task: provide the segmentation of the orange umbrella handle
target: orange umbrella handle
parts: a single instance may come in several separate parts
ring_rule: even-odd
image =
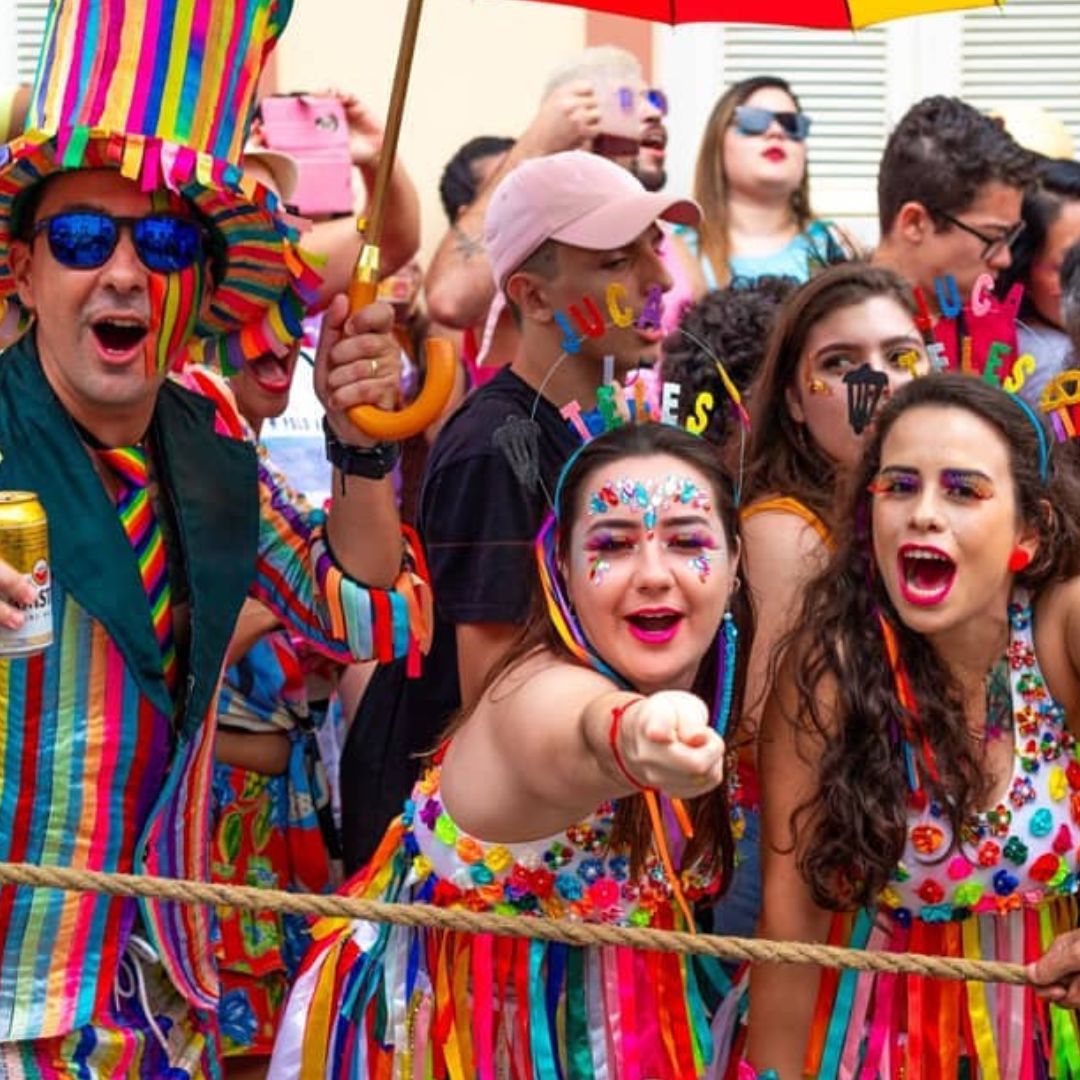
[[[349,420],[366,435],[383,440],[400,441],[419,433],[440,416],[449,401],[454,385],[456,370],[456,359],[452,343],[443,339],[428,339],[425,348],[427,371],[423,387],[415,400],[402,410],[394,412],[368,405],[355,406],[348,411]],[[348,291],[350,313],[354,313],[376,300],[380,250],[373,244],[365,244]]]
[[[400,411],[389,411],[370,405],[355,406],[347,412],[350,421],[368,436],[382,440],[399,441],[420,433],[442,414],[453,390],[456,371],[456,359],[452,343],[446,339],[430,338],[425,342],[426,376],[420,392],[414,401]]]

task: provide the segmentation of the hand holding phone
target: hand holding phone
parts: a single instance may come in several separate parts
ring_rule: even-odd
[[[342,102],[337,97],[297,94],[293,95],[274,95],[263,99],[260,105],[262,138],[268,149],[281,151],[293,157],[298,167],[298,180],[292,202],[298,212],[307,216],[346,214],[353,212],[352,164],[349,146],[349,127]]]

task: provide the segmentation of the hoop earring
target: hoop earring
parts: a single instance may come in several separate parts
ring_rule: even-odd
[[[723,615],[720,632],[717,638],[718,661],[717,672],[717,687],[712,727],[719,735],[724,736],[729,723],[735,680],[737,657],[738,629],[731,611],[727,610]]]

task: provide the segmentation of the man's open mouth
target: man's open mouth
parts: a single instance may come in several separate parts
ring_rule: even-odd
[[[931,606],[942,602],[949,593],[956,578],[957,567],[953,559],[940,549],[917,545],[905,545],[899,550],[898,559],[900,590],[905,600],[918,606]]]
[[[92,325],[92,331],[102,351],[108,356],[120,358],[127,358],[141,346],[148,333],[146,325],[139,321],[105,318],[95,321]]]

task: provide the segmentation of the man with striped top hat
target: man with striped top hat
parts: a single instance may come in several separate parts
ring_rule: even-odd
[[[289,15],[289,0],[61,0],[51,6],[26,132],[0,150],[0,304],[20,338],[0,356],[0,489],[35,491],[48,516],[54,641],[37,655],[0,657],[0,861],[199,878],[208,877],[209,802],[216,690],[236,615],[249,592],[325,654],[343,660],[406,655],[415,644],[417,577],[402,567],[402,544],[388,471],[395,454],[352,428],[344,411],[358,404],[392,405],[400,367],[388,305],[374,305],[350,316],[342,296],[329,309],[316,363],[316,388],[326,411],[328,454],[336,465],[333,507],[324,520],[295,513],[239,434],[235,409],[211,382],[197,395],[166,379],[196,337],[215,336],[227,362],[288,346],[314,278],[270,194],[236,166],[262,62]],[[137,901],[0,887],[0,1077],[219,1076],[214,1012],[218,997],[210,911],[163,901]],[[4,562],[0,568],[0,626],[17,631],[36,589]]]

